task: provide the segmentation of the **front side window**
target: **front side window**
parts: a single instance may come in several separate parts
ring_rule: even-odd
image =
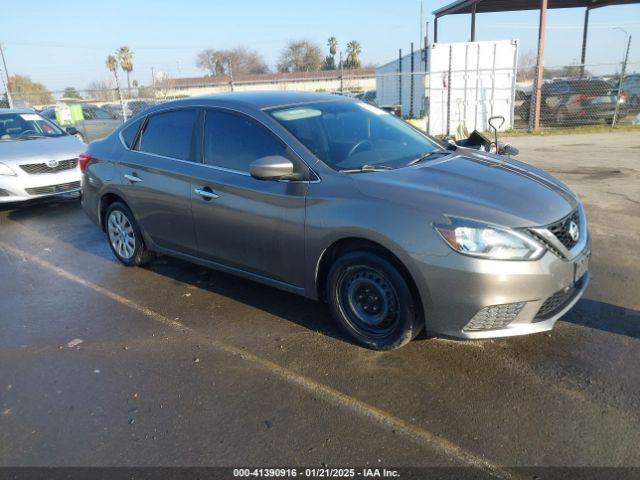
[[[393,115],[366,103],[356,102],[332,101],[275,109],[269,113],[323,162],[337,170],[359,169],[365,166],[376,166],[394,168],[405,166],[423,155],[442,149],[437,143]]]
[[[260,124],[246,116],[227,112],[209,110],[206,114],[204,130],[204,160],[206,164],[249,173],[251,163],[260,158],[272,155],[286,156],[286,145]]]
[[[144,152],[182,160],[190,160],[191,147],[197,118],[197,111],[193,109],[186,110],[177,110],[155,114],[150,116],[140,138],[138,150]]]

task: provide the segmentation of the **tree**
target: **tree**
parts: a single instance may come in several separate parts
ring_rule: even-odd
[[[119,84],[118,73],[118,62],[117,58],[113,55],[108,55],[106,59],[105,64],[108,70],[113,74],[115,81],[116,89],[118,96],[122,109],[123,114],[123,118],[126,119],[126,113]]]
[[[116,52],[117,58],[120,64],[121,69],[126,73],[128,95],[130,98],[131,94],[130,74],[133,69],[133,52],[126,46],[121,46]]]
[[[296,41],[290,41],[285,47],[281,53],[278,65],[278,71],[284,72],[317,71],[322,67],[323,59],[320,46],[308,40],[298,40]]]
[[[338,44],[337,39],[332,35],[327,41],[327,45],[329,48],[329,55],[325,57],[323,64],[323,70],[334,70],[336,67],[335,56],[337,52]]]
[[[329,47],[330,54],[333,58],[336,55],[337,51],[338,43],[337,39],[333,36],[332,36],[328,39],[327,44],[328,48]]]
[[[335,60],[334,56],[330,55],[327,55],[324,60],[323,62],[322,69],[325,70],[335,70],[336,68]]]
[[[11,93],[14,103],[23,102],[30,105],[45,105],[54,103],[55,101],[52,95],[42,83],[32,81],[32,80],[29,76],[17,75],[13,75],[8,79],[9,90]]]
[[[242,46],[238,46],[231,49],[218,50],[214,49],[206,49],[198,53],[196,60],[196,66],[201,69],[206,71],[212,76],[236,74],[253,74],[266,73],[268,69],[267,65],[262,56],[257,52]]]
[[[82,97],[75,87],[66,87],[63,93],[63,97],[66,98],[71,98],[82,99]]]
[[[94,100],[99,101],[115,101],[114,92],[114,86],[112,82],[103,80],[98,80],[90,83],[87,87],[88,93],[88,97]]]
[[[347,45],[347,55],[344,67],[348,69],[356,69],[361,67],[361,63],[360,56],[362,49],[360,43],[352,39]]]

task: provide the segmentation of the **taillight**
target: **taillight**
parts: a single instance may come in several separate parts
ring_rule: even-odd
[[[89,162],[92,158],[91,154],[85,153],[81,153],[79,156],[79,163],[78,161],[79,167],[81,172],[84,173],[87,167]]]
[[[569,103],[575,104],[576,103],[580,103],[590,98],[591,98],[591,96],[586,94],[577,94],[579,95],[575,95],[575,96]]]

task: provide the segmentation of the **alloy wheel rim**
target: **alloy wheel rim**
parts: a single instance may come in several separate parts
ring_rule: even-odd
[[[395,326],[399,315],[398,310],[398,299],[396,291],[384,275],[377,271],[368,267],[355,267],[345,275],[340,283],[340,301],[342,309],[352,326],[362,333],[370,336],[381,337],[389,334]]]
[[[127,260],[133,257],[136,245],[135,242],[135,236],[132,224],[125,214],[118,210],[114,210],[110,215],[107,223],[109,239],[112,247],[118,255]]]

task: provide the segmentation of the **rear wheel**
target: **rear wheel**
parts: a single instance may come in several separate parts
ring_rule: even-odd
[[[424,326],[413,296],[405,279],[395,266],[383,257],[363,250],[346,254],[335,261],[328,274],[327,287],[329,305],[333,315],[346,333],[358,343],[376,350],[388,350],[401,347],[415,337]]]
[[[132,213],[126,205],[120,202],[114,202],[108,208],[105,217],[105,229],[109,240],[109,244],[114,254],[119,261],[127,266],[140,266],[152,259],[153,255],[146,247],[139,229]]]

